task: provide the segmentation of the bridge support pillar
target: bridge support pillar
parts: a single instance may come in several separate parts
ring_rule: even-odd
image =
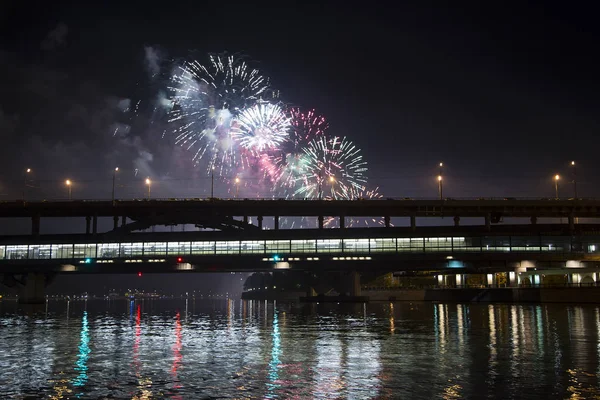
[[[569,230],[573,231],[575,228],[575,219],[571,214],[568,218]]]
[[[341,229],[344,229],[345,227],[345,218],[344,216],[340,216],[339,219],[339,225]]]
[[[386,228],[389,228],[390,226],[390,218],[389,216],[385,216],[384,219],[384,223]]]
[[[114,217],[113,215],[113,228],[115,231],[118,227],[118,225],[119,217],[115,215]]]
[[[274,228],[275,230],[279,230],[279,216],[274,216]]]
[[[487,213],[485,216],[485,229],[488,231],[492,230],[491,229],[491,217],[490,213]]]
[[[243,217],[243,223],[247,225],[248,223],[248,217],[249,216],[245,215]]]
[[[85,219],[86,217],[86,235],[88,235],[90,234],[91,218],[90,216],[86,216]]]
[[[454,222],[454,226],[457,227],[459,226],[460,222],[460,217],[458,216],[456,216],[453,218]]]
[[[532,225],[536,225],[537,223],[537,218],[536,216],[532,216],[530,219]]]
[[[322,216],[318,216],[318,227],[319,229],[323,229],[324,217]]]
[[[121,221],[121,226],[125,226],[127,222],[126,219],[127,221],[127,217],[124,215],[123,214]]]
[[[92,232],[93,234],[97,234],[97,225],[98,219],[97,215],[94,215],[92,219]]]
[[[263,228],[263,217],[261,216],[257,216],[258,229],[259,228],[261,231]]]
[[[43,304],[45,301],[45,290],[47,279],[46,275],[42,273],[32,273],[28,273],[25,279],[24,285],[19,288],[19,297],[18,302],[22,304]]]
[[[39,215],[36,215],[31,218],[32,223],[32,235],[37,237],[40,233],[40,219],[41,219]]]
[[[361,291],[360,274],[356,271],[351,271],[350,274],[348,285],[348,291],[350,296],[361,296]]]
[[[410,226],[412,231],[415,231],[416,229],[416,216],[412,215],[410,217]]]

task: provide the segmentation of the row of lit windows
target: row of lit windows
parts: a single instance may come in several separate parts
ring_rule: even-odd
[[[545,238],[531,237],[526,240],[522,237],[511,240],[511,238],[488,238],[482,242],[482,238],[448,237],[438,238],[392,238],[364,239],[276,240],[230,241],[159,242],[113,243],[75,244],[10,245],[0,246],[0,259],[45,259],[128,258],[139,256],[225,255],[230,254],[258,254],[337,253],[357,253],[404,252],[499,251],[503,252],[514,251],[573,251],[596,252],[596,245],[588,243],[577,247],[570,242],[570,238]]]

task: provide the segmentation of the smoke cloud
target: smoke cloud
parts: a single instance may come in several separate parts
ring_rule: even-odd
[[[159,60],[160,62],[160,55],[159,51],[154,48],[150,46],[144,46],[145,56],[145,66],[151,78],[158,76],[160,69]]]
[[[66,36],[68,32],[68,28],[67,25],[61,22],[55,28],[48,32],[48,33],[41,43],[41,49],[45,51],[51,51],[56,49],[66,44]]]

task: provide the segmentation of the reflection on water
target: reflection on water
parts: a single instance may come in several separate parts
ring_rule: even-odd
[[[296,305],[257,301],[205,301],[189,299],[178,301],[127,301],[49,302],[38,315],[23,315],[11,302],[0,302],[0,383],[3,398],[126,398],[139,399],[162,398],[392,398],[596,398],[600,396],[600,306],[397,303]]]
[[[87,370],[88,372],[87,362],[91,351],[89,345],[89,339],[90,341],[89,333],[87,311],[83,311],[82,324],[80,336],[79,352],[77,360],[75,364],[75,371],[79,372],[79,373],[73,382],[73,386],[78,387],[86,386],[85,385],[88,379]]]

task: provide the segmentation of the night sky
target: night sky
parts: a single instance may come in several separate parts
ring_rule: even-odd
[[[0,158],[0,194],[2,199],[18,196],[24,168],[34,168],[42,196],[52,196],[66,176],[81,182],[87,196],[106,197],[110,190],[111,171],[116,164],[126,171],[139,170],[139,175],[207,180],[201,171],[193,170],[184,151],[161,137],[162,126],[150,122],[150,109],[164,83],[150,75],[147,54],[150,49],[165,76],[172,61],[210,52],[244,53],[269,77],[286,102],[318,110],[329,119],[331,135],[347,136],[361,147],[369,164],[369,183],[387,197],[436,197],[437,163],[444,161],[445,193],[451,197],[554,197],[553,174],[564,175],[560,191],[570,193],[568,162],[577,160],[579,196],[598,196],[597,140],[600,99],[597,10],[580,3],[546,2],[539,4],[482,2],[461,7],[419,1],[387,6],[374,2],[313,5],[302,2],[261,3],[145,2],[28,2],[5,0],[0,6]],[[113,136],[114,124],[127,123],[117,106],[122,99],[141,102],[141,112],[130,134]],[[164,185],[162,195],[176,197],[178,188]],[[128,187],[132,195],[143,195],[143,184]]]

